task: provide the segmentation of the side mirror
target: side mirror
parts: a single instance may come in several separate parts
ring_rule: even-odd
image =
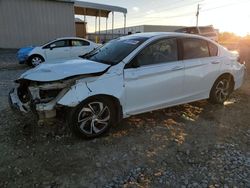
[[[50,46],[50,50],[51,50],[57,46],[55,44],[51,44]]]
[[[138,60],[138,56],[134,58],[131,65],[132,68],[136,68],[140,67],[140,64]]]
[[[138,60],[138,59],[136,56],[128,65],[127,63],[127,68],[136,68],[140,67]]]
[[[131,66],[132,68],[136,68],[140,67],[138,62],[136,58],[135,62],[134,60]]]
[[[132,68],[136,68],[140,67],[140,62],[139,64],[138,59],[136,56],[132,61],[125,65],[125,69]]]

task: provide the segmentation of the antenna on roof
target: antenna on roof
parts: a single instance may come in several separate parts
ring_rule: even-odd
[[[198,27],[198,23],[199,15],[200,8],[200,4],[199,3],[197,7],[196,18],[196,27]]]

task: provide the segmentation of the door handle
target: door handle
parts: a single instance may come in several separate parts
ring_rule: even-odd
[[[184,68],[181,66],[176,66],[171,69],[172,70],[180,70]]]
[[[211,64],[219,64],[221,62],[219,61],[212,61]]]

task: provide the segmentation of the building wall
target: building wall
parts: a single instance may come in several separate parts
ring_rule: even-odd
[[[86,23],[84,22],[75,22],[76,36],[82,38],[86,38],[86,33],[87,35],[86,30]]]
[[[144,27],[144,25],[141,25],[139,26],[126,27],[125,29],[125,33],[128,34],[130,32],[134,34],[134,33],[145,32]],[[124,29],[122,29],[121,32],[122,34],[124,31]]]
[[[0,48],[18,48],[29,45],[39,45],[58,37],[69,36],[75,36],[74,8],[74,3],[45,0],[0,0]]]
[[[183,26],[172,26],[156,25],[138,25],[140,26],[136,26],[126,27],[125,30],[125,34],[129,34],[127,33],[130,32],[133,34],[139,32],[173,32],[178,29],[185,27]],[[118,29],[114,29],[114,34],[124,34],[124,28],[116,28]],[[112,33],[112,30],[109,29],[107,33],[110,34]],[[101,31],[101,34],[105,34],[107,32],[105,31]]]
[[[101,43],[103,41],[107,42],[108,41],[112,39],[120,37],[126,35],[128,35],[128,33],[135,34],[135,33],[148,32],[173,32],[178,29],[185,27],[186,26],[172,26],[154,25],[141,25],[137,26],[125,27],[125,35],[124,32],[124,28],[118,28],[113,30],[113,37],[112,35],[112,31],[111,29],[107,30],[107,35],[105,30],[102,30],[100,33],[100,37],[98,30],[97,33],[88,33],[87,36],[88,39],[93,41]]]
[[[125,28],[125,34],[128,34],[128,32],[136,33],[137,32],[144,32],[144,26],[142,25],[138,26],[134,26],[128,27]],[[114,34],[123,35],[124,33],[124,28],[118,28],[113,30]],[[110,29],[108,31],[107,29],[107,33],[109,34],[112,34],[112,30]],[[101,34],[106,34],[106,32],[104,29],[103,31],[102,29]],[[98,35],[98,30],[97,33]]]
[[[145,25],[144,28],[144,32],[173,32],[178,29],[185,27],[183,26],[169,26],[153,25]]]

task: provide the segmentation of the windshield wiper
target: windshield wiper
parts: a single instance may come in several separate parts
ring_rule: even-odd
[[[99,59],[95,56],[93,56],[90,60],[104,64],[111,65],[111,67],[114,63],[113,62],[100,59]]]
[[[104,64],[111,65],[111,67],[114,63],[110,61],[101,60],[97,61],[100,62]]]
[[[79,56],[80,58],[87,59],[92,56],[96,54],[98,52],[94,53],[93,52],[93,51],[90,52],[83,55]]]
[[[92,51],[89,52],[83,55],[79,56],[80,58],[87,59],[98,53],[100,48],[101,48],[101,46],[97,48],[92,50]]]

